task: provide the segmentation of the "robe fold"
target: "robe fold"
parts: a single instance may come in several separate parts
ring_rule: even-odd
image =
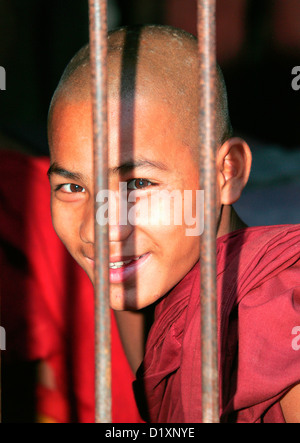
[[[3,371],[12,363],[40,361],[47,363],[53,373],[55,384],[54,388],[38,385],[36,390],[37,410],[38,415],[57,422],[75,422],[86,423],[93,422],[95,418],[94,383],[94,304],[93,287],[86,274],[69,254],[57,236],[52,226],[50,211],[50,189],[47,173],[49,166],[49,159],[45,157],[34,157],[16,152],[0,151],[0,169],[1,173],[0,194],[0,258],[1,324],[6,330],[6,350],[0,354],[4,364]],[[124,353],[119,336],[114,315],[112,314],[112,413],[114,422],[141,422],[132,391],[132,382],[134,378]],[[5,402],[2,407],[5,416],[6,407]]]
[[[300,225],[258,227],[242,229],[217,239],[218,340],[219,354],[220,411],[220,422],[255,423],[261,422],[280,423],[284,421],[279,401],[289,389],[300,382]],[[144,361],[137,373],[134,389],[138,392],[144,389],[144,396],[136,395],[142,413],[146,421],[168,423],[201,423],[201,362],[200,267],[198,262],[189,273],[157,304],[154,323],[149,334]]]

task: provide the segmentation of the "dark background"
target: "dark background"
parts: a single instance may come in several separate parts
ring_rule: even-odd
[[[285,214],[278,222],[299,222],[298,202],[294,200],[299,191],[299,148],[300,144],[299,105],[300,92],[293,91],[292,86],[292,67],[300,65],[300,0],[217,0],[217,49],[219,62],[224,72],[227,83],[231,116],[235,132],[249,140],[254,156],[253,174],[245,196],[252,190],[258,193],[264,210],[266,201],[270,201],[269,195],[264,196],[264,190],[272,192],[272,187],[278,185],[283,193],[276,194],[282,203],[282,198],[289,194],[288,207],[279,211]],[[0,65],[7,70],[7,91],[0,91],[0,131],[31,148],[34,155],[47,154],[46,124],[49,102],[65,66],[77,50],[88,41],[88,0],[53,0],[49,2],[38,0],[0,0]],[[108,0],[109,12],[109,28],[135,23],[162,23],[181,27],[196,34],[196,0]],[[273,217],[252,220],[253,210],[249,210],[252,201],[241,200],[240,209],[250,219],[250,223],[273,223],[277,221],[278,211],[272,207],[268,210]],[[253,194],[255,204],[257,195]],[[273,204],[278,208],[278,201]]]

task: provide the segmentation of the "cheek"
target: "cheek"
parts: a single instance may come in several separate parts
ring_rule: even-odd
[[[155,301],[172,289],[192,268],[199,259],[200,241],[198,236],[190,237],[186,236],[186,230],[184,226],[176,227],[174,226],[167,229],[156,232],[152,231],[152,238],[158,248],[154,249],[153,260],[153,268],[149,270],[149,274],[144,273],[138,292],[144,293],[144,287],[152,289],[148,295],[151,302]]]
[[[52,221],[55,232],[70,252],[73,250],[76,243],[76,234],[75,236],[77,222],[75,216],[74,218],[74,213],[72,213],[66,208],[62,205],[56,202],[52,202],[51,207]]]
[[[128,215],[128,219],[131,224],[137,226],[148,226],[152,227],[159,226],[162,228],[167,227],[183,227],[190,228],[194,227],[201,222],[201,215],[203,215],[204,194],[203,191],[189,190],[184,191],[171,191],[173,192],[164,191],[152,192],[148,198],[141,198],[134,206],[130,208]],[[198,215],[199,220],[196,219]]]
[[[174,225],[168,226],[148,227],[147,232],[148,238],[151,238],[152,243],[154,246],[153,251],[160,264],[161,269],[165,269],[167,268],[172,272],[179,268],[188,272],[192,265],[199,259],[200,241],[199,236],[195,235],[187,235],[191,230],[185,225],[176,226]]]
[[[187,273],[193,264],[197,261],[199,257],[200,243],[199,236],[195,235],[191,235],[192,230],[191,230],[185,226],[180,226],[170,231],[169,240],[170,250],[169,254],[170,256],[170,260],[178,264],[179,267],[186,270]]]

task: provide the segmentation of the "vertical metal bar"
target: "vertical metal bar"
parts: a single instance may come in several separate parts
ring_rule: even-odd
[[[216,190],[216,137],[215,133],[216,119],[215,103],[216,99],[216,28],[215,24],[216,10],[216,0],[198,0],[198,31],[200,72],[199,77],[200,97],[200,116],[199,120],[200,132],[200,189],[205,189],[205,221],[204,232],[201,238],[201,252],[200,256],[201,270],[201,329],[202,363],[202,423],[219,423],[218,355],[217,330],[217,301],[216,278],[216,238],[217,224],[216,201],[217,197]]]
[[[108,225],[100,226],[96,221],[97,206],[96,199],[98,191],[108,189],[108,179],[107,175],[108,165],[107,103],[107,0],[89,0],[90,32],[90,58],[92,78],[94,149],[95,204],[95,375],[96,423],[112,423],[111,406],[111,338],[109,296],[109,258]]]

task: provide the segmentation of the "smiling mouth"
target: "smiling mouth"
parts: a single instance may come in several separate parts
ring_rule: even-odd
[[[121,256],[114,259],[117,261],[111,261],[109,264],[109,269],[110,283],[115,284],[122,283],[129,279],[135,278],[136,275],[140,268],[144,266],[146,262],[150,259],[151,254],[152,253],[148,252],[140,256],[134,256],[126,258],[126,260],[120,260]],[[95,259],[85,255],[86,259],[92,264],[93,269],[95,269]]]
[[[148,261],[151,255],[149,252],[139,256],[137,256],[120,261],[110,262],[109,267],[110,279],[110,283],[114,284],[118,284],[136,278],[137,273]]]
[[[143,255],[130,259],[122,261],[110,262],[109,264],[109,268],[112,269],[119,269],[124,268],[124,267],[133,263],[136,262],[148,254],[143,254]]]

